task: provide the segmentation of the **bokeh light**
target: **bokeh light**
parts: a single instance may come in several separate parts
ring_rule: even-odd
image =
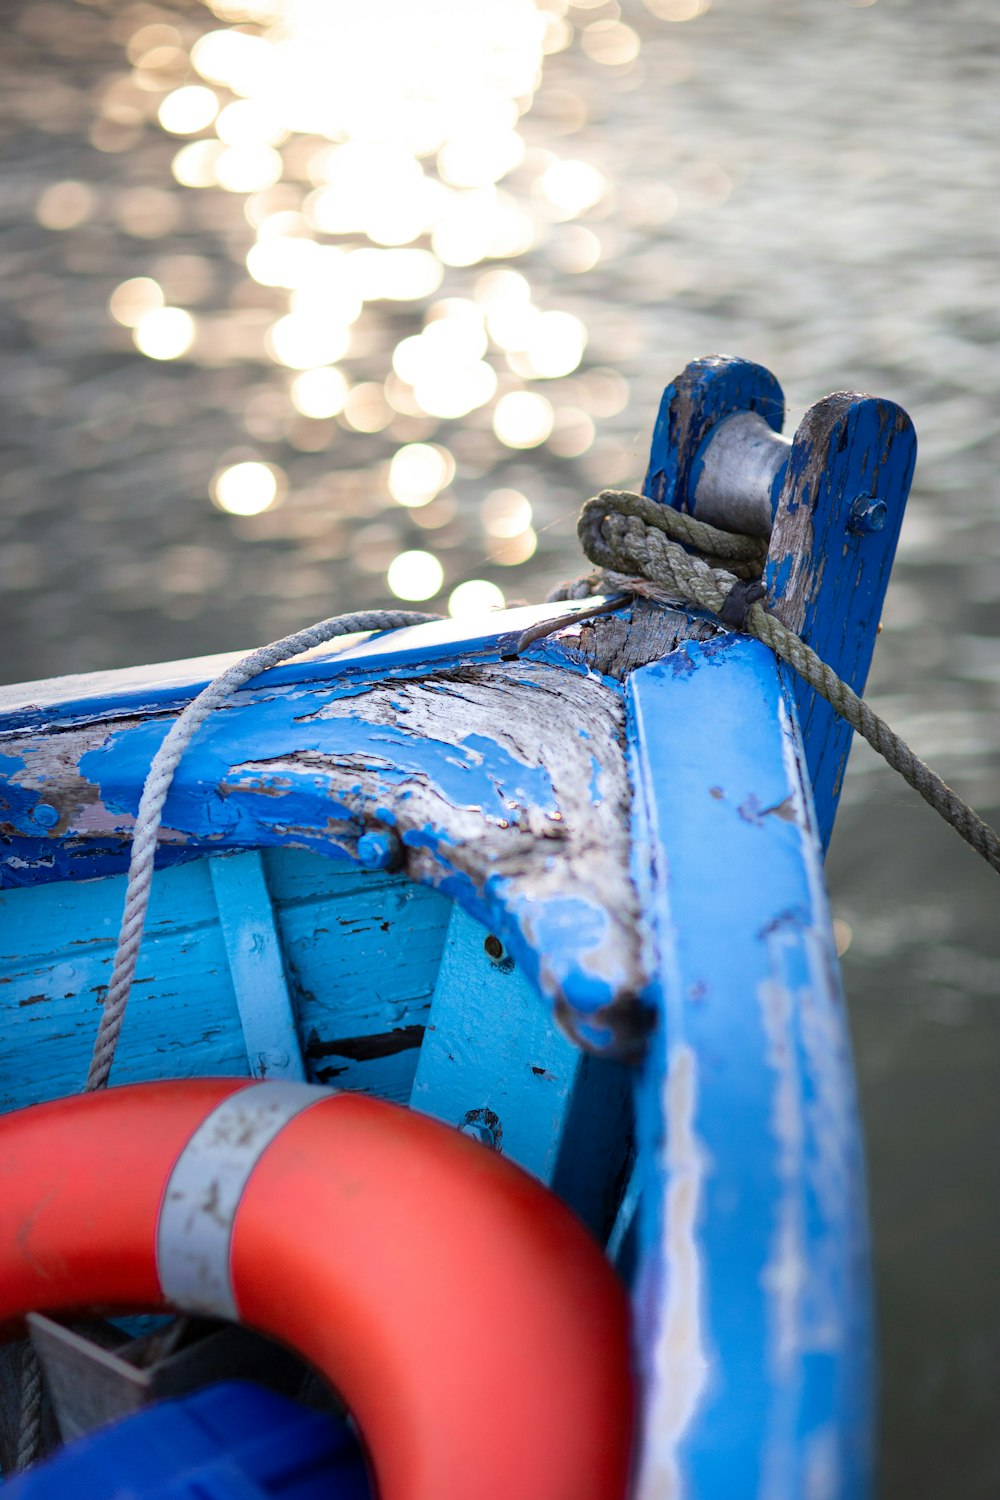
[[[39,224],[48,229],[64,231],[77,227],[91,217],[96,207],[96,199],[93,191],[86,183],[70,180],[56,183],[44,190],[37,203],[35,212]]]
[[[481,513],[484,529],[490,536],[500,538],[512,538],[525,531],[530,526],[533,516],[532,507],[527,497],[517,490],[505,488],[491,492],[482,502]]]
[[[108,300],[108,309],[114,319],[123,326],[133,328],[149,313],[164,306],[165,296],[162,287],[150,277],[136,277],[121,283],[112,293]]]
[[[473,618],[505,607],[505,599],[502,590],[492,582],[480,579],[473,579],[459,585],[450,593],[448,601],[448,611],[453,618],[460,619]]]
[[[343,410],[349,387],[346,378],[340,370],[332,366],[304,370],[292,381],[291,396],[296,409],[304,416],[316,419],[323,419],[335,416]]]
[[[270,509],[278,501],[284,475],[276,466],[258,461],[242,461],[222,469],[214,478],[211,489],[212,497],[220,509],[237,516],[254,516]]]
[[[386,576],[389,588],[396,597],[410,601],[421,601],[429,599],[440,590],[444,579],[443,569],[438,559],[431,553],[421,550],[409,550],[397,555],[389,565]]]
[[[441,446],[422,443],[410,443],[399,449],[391,460],[387,482],[390,495],[404,507],[417,508],[427,505],[451,482],[455,472],[455,461],[450,452]]]
[[[139,316],[134,326],[133,339],[138,350],[149,357],[158,360],[169,360],[181,357],[190,349],[195,337],[195,322],[189,313],[180,308],[165,306],[155,306]]]
[[[218,113],[219,103],[217,96],[212,90],[201,85],[186,85],[168,94],[161,102],[158,112],[159,123],[168,132],[179,135],[195,134],[210,125]]]
[[[499,440],[508,447],[518,449],[532,448],[544,442],[552,430],[554,419],[553,409],[549,401],[538,393],[527,391],[513,391],[503,395],[497,403],[494,415],[494,430]]]

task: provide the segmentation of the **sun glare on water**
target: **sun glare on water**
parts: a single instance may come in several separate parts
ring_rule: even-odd
[[[571,150],[564,157],[529,145],[521,125],[541,84],[545,55],[563,50],[578,34],[585,55],[611,68],[628,68],[640,48],[634,30],[562,0],[365,0],[209,0],[216,25],[185,47],[174,27],[139,24],[126,49],[142,87],[161,89],[155,119],[176,142],[171,171],[179,189],[242,196],[246,223],[243,287],[229,297],[232,310],[190,312],[150,274],[123,282],[110,297],[109,312],[149,359],[259,364],[266,380],[244,413],[245,428],[260,450],[262,434],[287,435],[302,452],[320,452],[336,441],[337,431],[383,435],[365,468],[399,522],[372,526],[371,557],[411,526],[433,533],[455,516],[454,482],[465,477],[455,430],[474,417],[478,452],[473,478],[548,443],[557,459],[578,458],[595,442],[586,385],[569,381],[585,361],[589,332],[579,313],[520,269],[556,235],[563,279],[592,269],[602,254],[600,236],[575,221],[601,208],[609,187],[599,167]],[[214,504],[236,516],[256,516],[287,498],[266,447],[219,472],[209,487]],[[497,566],[516,566],[536,550],[531,504],[489,501],[478,516],[483,551]],[[444,587],[447,569],[433,551],[405,547],[381,564],[388,590],[405,599],[429,599]],[[450,579],[455,614],[503,603],[500,588],[480,578],[462,584]],[[72,220],[74,204],[49,211]]]

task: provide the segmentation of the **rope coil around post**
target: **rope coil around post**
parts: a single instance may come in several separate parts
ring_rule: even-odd
[[[770,614],[762,602],[764,587],[746,580],[758,580],[766,556],[767,542],[727,532],[635,493],[607,490],[584,503],[577,530],[585,554],[600,570],[586,579],[589,592],[636,593],[663,603],[679,602],[706,610],[730,628],[739,629],[767,645],[834,708],[996,872],[1000,873],[1000,836],[865,703],[801,638]]]

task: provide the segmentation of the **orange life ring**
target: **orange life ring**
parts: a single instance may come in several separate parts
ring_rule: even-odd
[[[381,1500],[620,1500],[627,1485],[633,1402],[625,1296],[602,1254],[565,1208],[526,1174],[439,1123],[383,1101],[291,1083],[197,1079],[136,1085],[35,1106],[0,1120],[0,1322],[11,1336],[28,1310],[177,1308],[232,1316],[289,1344],[324,1373],[353,1409],[368,1445]]]

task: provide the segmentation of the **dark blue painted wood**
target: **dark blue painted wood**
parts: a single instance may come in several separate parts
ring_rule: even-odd
[[[747,638],[725,637],[708,644],[692,644],[633,674],[628,683],[635,787],[634,861],[656,965],[660,1018],[640,1087],[640,1149],[645,1162],[641,1268],[635,1303],[646,1378],[645,1445],[636,1498],[754,1496],[857,1500],[867,1492],[871,1422],[871,1339],[863,1171],[846,1025],[814,816],[792,704],[770,651]]]
[[[809,644],[856,692],[863,692],[915,462],[916,443],[910,418],[892,402],[852,393],[836,393],[813,405],[795,433],[786,467],[776,475],[774,528],[764,575],[767,607]],[[784,416],[781,389],[768,371],[742,360],[721,356],[694,362],[665,390],[654,434],[645,493],[682,511],[691,511],[702,464],[719,423],[740,411],[755,411],[778,433]],[[786,669],[798,708],[817,811],[819,835],[824,849],[829,841],[853,733],[823,699]]]
[[[797,430],[777,510],[764,577],[768,609],[803,638],[858,694],[864,690],[916,458],[916,438],[908,415],[890,401],[840,392],[812,406]],[[784,669],[797,704],[816,805],[820,840],[824,848],[829,843],[853,732],[831,707],[789,669]],[[875,517],[879,529],[869,530],[857,520],[867,514]]]

